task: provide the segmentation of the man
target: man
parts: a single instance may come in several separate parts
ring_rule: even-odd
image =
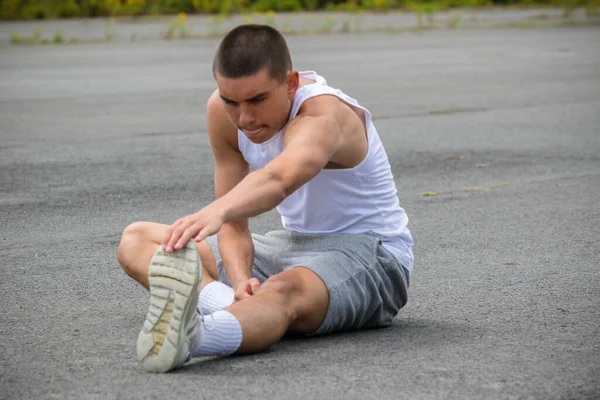
[[[179,219],[171,226],[137,221],[124,230],[117,256],[126,273],[150,290],[151,304],[137,343],[137,358],[147,371],[165,372],[179,367],[192,357],[261,352],[277,342],[287,331],[316,336],[336,331],[387,326],[406,302],[409,274],[413,267],[412,240],[405,211],[400,207],[388,159],[368,111],[342,92],[328,86],[326,80],[314,72],[293,71],[288,47],[280,32],[268,26],[242,25],[229,32],[223,39],[214,57],[213,72],[218,88],[207,102],[207,128],[215,159],[215,200],[196,213]],[[249,233],[248,219],[275,208],[280,212],[284,229],[259,235]]]

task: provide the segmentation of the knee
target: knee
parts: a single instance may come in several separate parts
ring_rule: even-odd
[[[117,258],[119,263],[125,272],[129,275],[131,275],[131,263],[135,256],[135,254],[138,254],[144,238],[146,229],[144,222],[136,222],[127,226],[123,231],[117,252]]]
[[[303,294],[303,283],[301,279],[290,271],[287,271],[270,277],[261,286],[260,291],[269,292],[276,295],[279,303],[291,314],[290,317],[294,318],[295,312],[295,303],[297,303],[296,299]]]

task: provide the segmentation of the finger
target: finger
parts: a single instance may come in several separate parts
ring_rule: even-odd
[[[260,281],[256,278],[252,278],[250,281],[250,283],[251,293],[254,294],[258,291],[261,285]]]
[[[195,236],[194,240],[197,242],[200,242],[204,240],[209,236],[215,233],[208,227],[205,227],[200,230],[200,232]]]
[[[168,242],[167,241],[167,246],[166,250],[167,252],[172,251],[175,249],[175,245],[181,237],[184,231],[188,228],[191,223],[192,222],[185,220],[187,221],[182,221],[182,223],[180,224],[174,229]]]
[[[174,249],[178,250],[182,248],[190,241],[192,237],[196,236],[201,227],[198,223],[194,223],[186,228],[182,233],[175,244]]]
[[[174,223],[167,227],[162,241],[161,242],[161,243],[164,247],[168,242],[174,230],[180,223],[180,221],[178,220],[174,222]]]
[[[161,243],[162,244],[164,248],[166,248],[173,233],[177,227],[181,224],[181,220],[178,219],[178,220],[174,222],[169,226],[168,226],[163,239]]]
[[[251,296],[251,288],[249,282],[247,282],[240,286],[236,292],[236,297],[237,295],[238,300],[242,300]]]
[[[237,293],[236,291],[234,298],[236,301],[240,301],[245,299],[249,297],[250,297],[250,293],[249,295],[246,291],[238,291]]]

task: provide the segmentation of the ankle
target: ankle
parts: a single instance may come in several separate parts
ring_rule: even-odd
[[[221,310],[200,318],[198,322],[198,332],[195,343],[193,357],[212,356],[227,356],[237,351],[241,344],[242,338],[242,328],[240,323],[235,316],[227,311]]]

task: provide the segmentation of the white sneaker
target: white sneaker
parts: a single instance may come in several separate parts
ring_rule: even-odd
[[[191,358],[196,335],[203,333],[197,331],[197,312],[199,284],[202,272],[198,251],[192,239],[185,247],[172,253],[166,253],[160,245],[151,260],[149,267],[150,307],[145,321],[137,339],[137,359],[148,372],[165,372],[179,367]]]

